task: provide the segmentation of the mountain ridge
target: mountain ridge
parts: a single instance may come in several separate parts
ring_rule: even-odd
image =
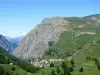
[[[100,37],[98,37],[99,33],[99,29],[100,25],[99,20],[100,20],[98,16],[96,15],[97,16],[93,15],[89,15],[91,16],[79,17],[60,17],[46,18],[31,31],[27,34],[25,38],[23,39],[19,45],[12,54],[19,58],[25,59],[41,57],[45,52],[46,51],[48,50],[49,46],[48,47],[48,42],[50,42],[54,41],[55,47],[56,47],[55,50],[60,50],[60,51],[64,50],[68,52],[69,51],[76,49],[80,47],[89,41],[93,41],[92,40]],[[84,39],[86,39],[85,41],[81,41]],[[92,19],[94,17],[97,19]],[[91,38],[89,37],[92,36],[93,38]],[[95,38],[94,38],[95,36],[97,37]]]
[[[6,38],[5,36],[4,38],[4,36],[0,34],[0,46],[3,48],[5,48],[3,49],[10,53],[11,52],[17,47],[17,44],[9,42]]]

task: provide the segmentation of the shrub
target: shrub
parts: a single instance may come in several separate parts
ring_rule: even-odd
[[[79,72],[83,72],[84,71],[82,66],[79,70]]]
[[[56,75],[56,72],[53,70],[52,69],[51,75]]]
[[[48,46],[52,46],[54,43],[54,41],[48,41]]]
[[[66,67],[66,63],[64,62],[62,62],[62,68],[65,69]]]
[[[64,75],[71,75],[70,71],[65,69],[64,70]]]
[[[88,57],[87,55],[86,60],[90,60],[91,59],[89,55]]]
[[[99,62],[98,58],[95,57],[94,56],[93,61],[98,62]]]
[[[18,65],[23,69],[27,71],[28,72],[34,73],[35,72],[39,70],[39,68],[34,66],[31,64],[26,63],[24,62],[20,62]]]
[[[44,75],[44,71],[42,71],[42,75]]]
[[[93,57],[93,61],[95,61],[95,64],[98,65],[99,63],[99,59],[95,57],[94,59]]]
[[[74,60],[73,59],[69,62],[71,62],[71,65],[75,64]]]
[[[12,70],[15,71],[16,70],[15,67],[12,67]]]
[[[72,72],[74,71],[74,67],[71,66],[69,69],[71,73]]]
[[[54,63],[50,63],[50,67],[54,67]]]

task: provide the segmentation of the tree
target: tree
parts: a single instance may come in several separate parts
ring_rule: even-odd
[[[70,70],[68,66],[65,62],[62,62],[62,66],[64,75],[71,75]]]
[[[12,70],[15,71],[16,70],[15,67],[12,67]]]
[[[71,73],[72,72],[74,71],[74,67],[71,66],[69,69]]]
[[[60,68],[58,66],[57,68],[57,72],[59,75],[60,71]]]
[[[56,72],[53,70],[52,69],[51,75],[56,75]]]
[[[79,70],[79,72],[83,72],[84,70],[82,66]]]
[[[4,64],[5,59],[5,55],[1,53],[0,54],[0,64]]]
[[[6,75],[11,75],[10,71],[7,71],[3,74]]]
[[[44,71],[42,71],[42,75],[44,75]]]
[[[91,59],[90,56],[87,56],[86,59],[89,60]]]
[[[54,43],[54,41],[48,41],[48,46],[51,47]]]
[[[98,67],[98,70],[100,70],[100,65],[96,66]]]
[[[64,75],[71,75],[70,71],[65,69],[64,70]]]
[[[64,70],[67,66],[65,62],[62,62],[62,67]]]
[[[96,65],[98,65],[99,61],[99,59],[95,57],[95,58],[92,59],[94,60]]]
[[[100,63],[98,63],[97,66],[98,70],[100,70]]]
[[[75,63],[73,59],[71,61],[70,60],[72,67]]]
[[[4,74],[4,70],[2,66],[0,66],[0,75],[3,75]]]
[[[50,67],[54,67],[54,63],[50,63]]]

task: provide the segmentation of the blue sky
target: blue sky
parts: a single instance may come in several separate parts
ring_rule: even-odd
[[[100,0],[0,0],[0,34],[2,34],[6,36],[13,37],[15,37],[23,35],[27,33],[34,28],[36,24],[39,24],[42,20],[42,19],[46,17],[61,16],[85,16],[93,14],[99,14],[100,12]]]

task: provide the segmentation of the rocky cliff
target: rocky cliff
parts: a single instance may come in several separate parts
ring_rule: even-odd
[[[62,17],[55,17],[51,18],[46,18],[40,23],[42,24],[38,24],[33,30],[29,32],[26,36],[20,43],[13,53],[12,54],[19,58],[25,59],[28,58],[33,58],[31,57],[35,58],[40,56],[45,52],[48,47],[48,42],[53,41],[55,41],[55,44],[59,39],[59,37],[61,33],[64,28],[64,26],[69,24],[69,21],[63,19],[65,18]]]
[[[82,48],[84,45],[93,41],[93,42],[100,39],[100,16],[98,13],[97,15],[93,15],[82,17],[60,17],[46,18],[31,31],[30,31],[20,43],[13,53],[12,54],[19,58],[23,59],[27,59],[39,57],[44,54],[45,57],[46,55],[49,59],[51,57],[60,58],[58,57],[62,58],[72,55],[74,52]],[[53,47],[56,47],[45,54],[44,53],[48,50],[48,45],[50,42],[54,42],[55,46]],[[57,51],[61,51],[62,52],[57,52]]]

